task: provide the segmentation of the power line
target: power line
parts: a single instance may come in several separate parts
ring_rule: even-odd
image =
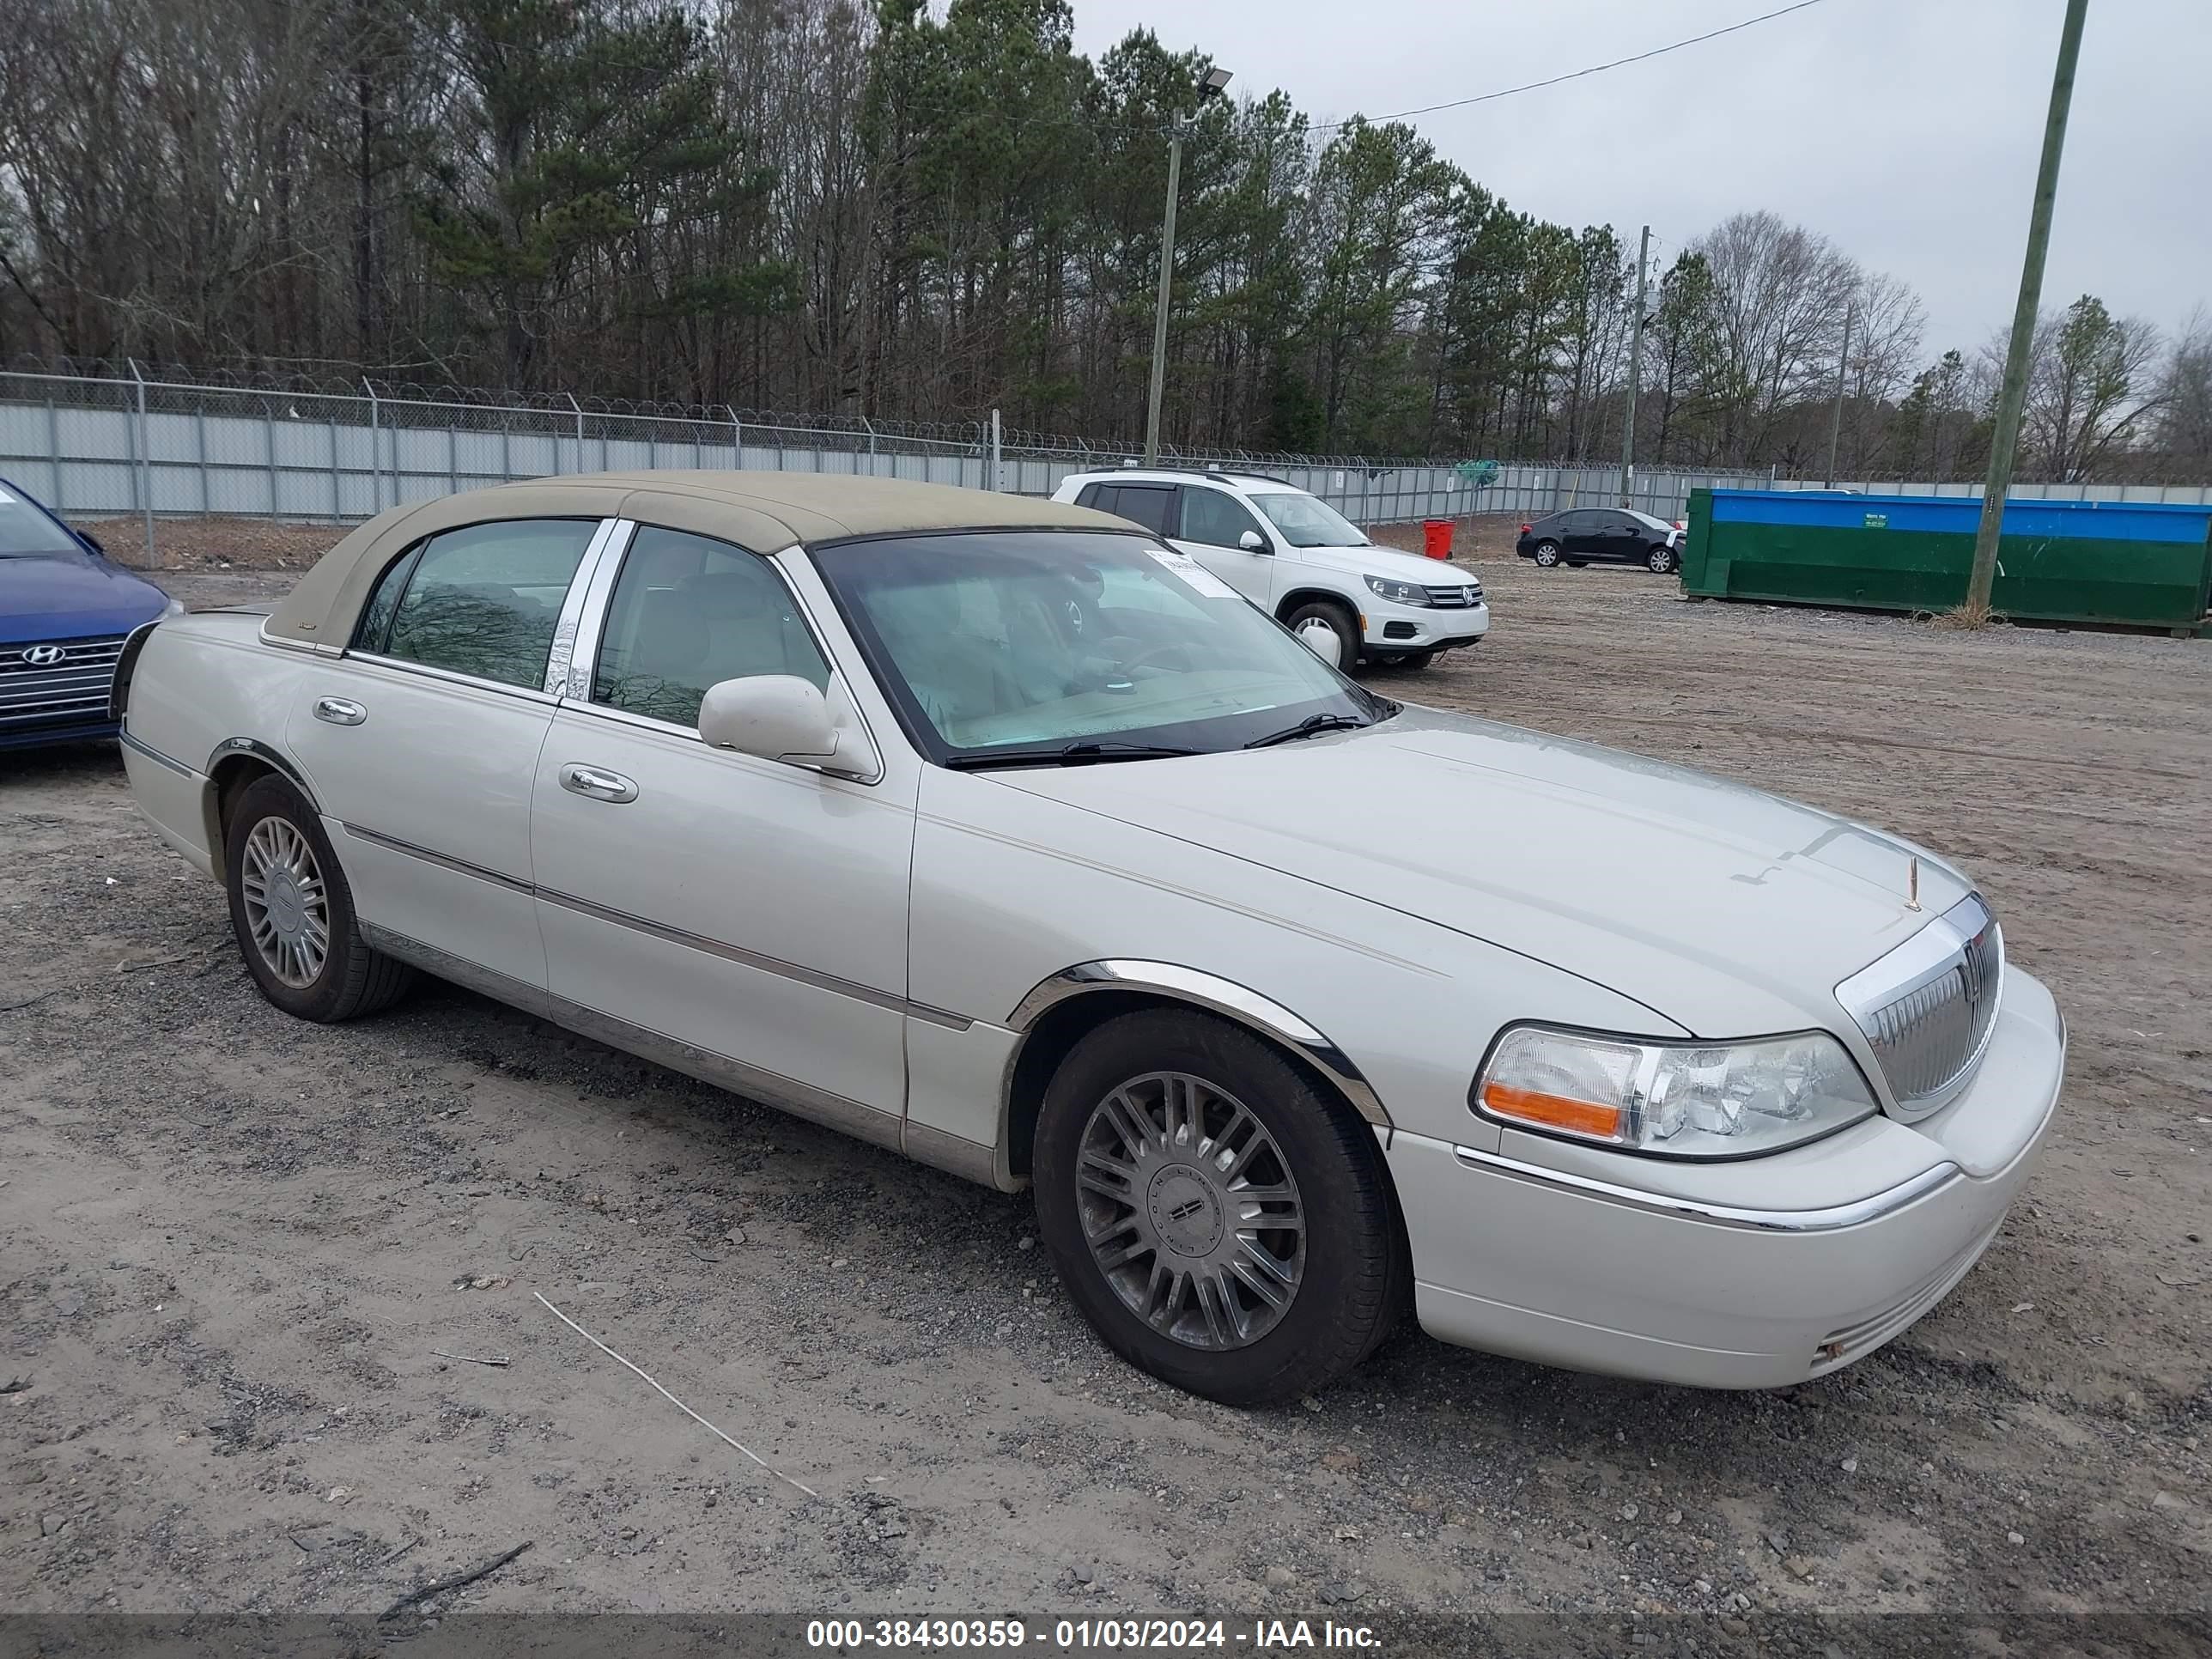
[[[1823,3],[1821,0],[1796,0],[1795,3],[1723,27],[1629,56],[1551,77],[1485,94],[1377,117],[1356,116],[1342,121],[1311,124],[1310,131],[1319,131],[1340,129],[1360,121],[1379,124],[1480,104],[1562,83],[1650,59],[1737,32]]]

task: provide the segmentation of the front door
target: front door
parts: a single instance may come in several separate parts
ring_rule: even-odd
[[[1261,609],[1270,609],[1277,562],[1270,539],[1250,512],[1233,495],[1211,486],[1188,484],[1182,487],[1179,516],[1172,543]],[[1243,544],[1247,535],[1258,538],[1258,551]]]
[[[558,625],[580,568],[603,529],[599,520],[544,519],[478,524],[437,534],[404,551],[380,576],[345,657],[316,660],[301,675],[298,702],[286,713],[285,742],[313,790],[363,921],[538,992],[544,984],[544,958],[532,899],[529,813],[532,780],[556,702],[544,689]]]
[[[592,1029],[577,1010],[617,1022],[607,1034],[714,1080],[830,1118],[855,1134],[895,1144],[904,1105],[903,1021],[908,892],[915,823],[911,787],[864,784],[704,745],[695,724],[705,689],[723,679],[789,673],[827,687],[831,670],[781,576],[767,560],[725,542],[662,528],[638,526],[621,562],[599,627],[587,609],[577,641],[579,678],[556,713],[538,764],[530,840],[556,1016]]]

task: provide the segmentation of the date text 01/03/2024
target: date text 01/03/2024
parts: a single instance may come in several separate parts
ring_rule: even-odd
[[[1246,1629],[1219,1620],[1112,1619],[1059,1620],[1048,1626],[1016,1619],[926,1619],[812,1620],[805,1627],[808,1647],[847,1652],[869,1649],[1013,1649],[1030,1644],[1075,1650],[1167,1650],[1239,1648],[1255,1652],[1309,1649],[1376,1650],[1383,1644],[1371,1627],[1294,1619],[1255,1620]]]

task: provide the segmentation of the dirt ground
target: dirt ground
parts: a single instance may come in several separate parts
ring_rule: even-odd
[[[1860,816],[1946,849],[1984,884],[2018,959],[2052,984],[2073,1030],[2068,1097],[2041,1166],[1988,1258],[1931,1317],[1863,1364],[1784,1394],[1707,1395],[1571,1375],[1447,1348],[1408,1328],[1343,1387],[1285,1411],[1242,1413],[1175,1394],[1118,1364],[1057,1292],[1021,1200],[1001,1197],[697,1085],[458,990],[433,984],[383,1018],[336,1029],[294,1023],[255,996],[233,950],[221,896],[160,847],[134,814],[112,750],[85,748],[0,763],[1,1340],[0,1604],[23,1610],[371,1611],[528,1540],[531,1551],[439,1607],[968,1614],[1018,1609],[1354,1616],[1383,1632],[1415,1613],[1584,1609],[1725,1652],[1812,1609],[1939,1612],[1949,1620],[2205,1608],[2212,1269],[2212,643],[2019,628],[1968,636],[1896,620],[1677,601],[1674,583],[1635,571],[1540,572],[1510,559],[1484,568],[1497,620],[1486,645],[1378,688],[1701,766]],[[561,1322],[539,1293],[815,1496],[757,1468]],[[281,591],[291,577],[216,570],[170,580],[194,604]],[[1464,839],[1471,857],[1510,857],[1470,825],[1418,823],[1395,832]]]

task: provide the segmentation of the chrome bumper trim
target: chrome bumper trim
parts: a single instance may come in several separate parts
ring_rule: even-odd
[[[1656,1213],[1705,1224],[1753,1231],[1804,1233],[1837,1231],[1875,1220],[1965,1178],[1957,1165],[1946,1160],[1884,1191],[1850,1203],[1812,1210],[1776,1211],[1727,1206],[1650,1192],[1539,1166],[1468,1146],[1455,1146],[1455,1157],[1466,1167]]]

